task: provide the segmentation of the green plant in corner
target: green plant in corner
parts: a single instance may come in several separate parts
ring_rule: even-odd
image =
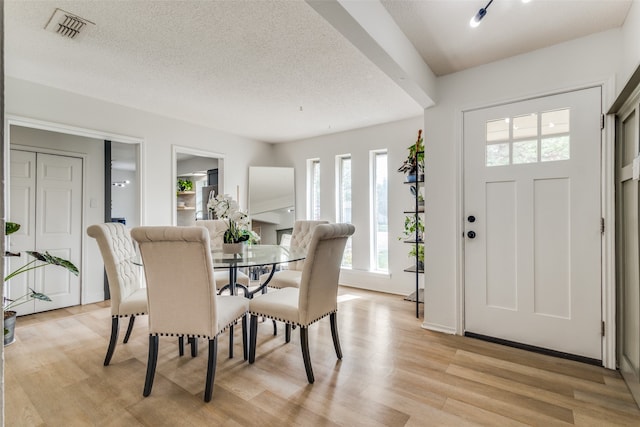
[[[418,132],[418,136],[416,142],[407,148],[408,150],[408,154],[407,158],[403,163],[398,170],[398,172],[402,172],[411,175],[417,175],[418,172],[424,172],[424,144],[422,136],[422,132],[421,128]]]
[[[47,252],[25,251],[29,256],[35,258],[4,277],[4,283],[7,283],[9,280],[22,273],[49,265],[54,265],[63,267],[73,274],[77,276],[79,272],[76,266],[69,261],[52,255]],[[52,301],[47,295],[36,291],[29,286],[29,292],[15,299],[3,298],[3,304],[4,320],[15,316],[16,312],[11,309],[35,299],[45,301]],[[5,235],[9,235],[16,232],[20,229],[20,225],[12,222],[5,222]],[[20,256],[20,254],[5,252],[5,256]],[[6,335],[10,332],[5,326],[4,333]]]

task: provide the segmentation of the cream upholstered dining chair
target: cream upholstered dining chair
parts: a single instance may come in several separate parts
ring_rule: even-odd
[[[257,340],[258,315],[287,323],[287,342],[289,339],[291,326],[299,326],[303,359],[309,384],[315,382],[310,357],[308,339],[308,327],[313,323],[329,315],[334,346],[338,359],[342,358],[337,327],[337,296],[340,268],[347,239],[354,233],[355,227],[350,224],[319,224],[313,231],[302,273],[299,288],[287,287],[256,297],[250,301],[249,310],[251,315],[250,328],[249,363],[254,364]]]
[[[278,289],[288,287],[299,287],[303,268],[305,260],[289,262],[288,269],[275,272],[268,285],[269,287]],[[309,246],[315,227],[321,224],[327,224],[329,221],[309,220],[296,220],[294,225],[289,248],[301,248],[306,250]],[[269,272],[260,276],[260,282],[262,283],[269,277]]]
[[[228,328],[232,338],[234,323],[242,318],[242,330],[244,359],[247,360],[247,321],[248,299],[240,296],[219,296],[217,292],[208,232],[202,227],[135,227],[130,233],[139,246],[146,276],[149,307],[149,349],[146,378],[143,395],[147,396],[151,393],[158,356],[159,336],[173,336],[208,339],[208,359],[204,398],[207,403],[211,400],[215,375],[217,354],[217,336]]]
[[[209,233],[211,250],[221,250],[224,239],[224,233],[228,227],[226,220],[217,219],[215,220],[200,220],[196,221],[196,225],[207,229]],[[229,283],[229,273],[228,269],[219,269],[214,272],[216,281],[219,288]],[[249,286],[249,277],[244,273],[238,270],[236,282],[247,287]]]
[[[119,330],[119,320],[122,316],[130,318],[126,334],[123,342],[127,343],[130,337],[136,316],[147,314],[147,299],[146,290],[142,285],[140,271],[141,267],[135,263],[136,255],[135,249],[128,229],[122,223],[106,223],[92,225],[87,228],[87,234],[97,241],[103,260],[107,276],[111,301],[111,336],[103,366],[109,365],[116,346]]]

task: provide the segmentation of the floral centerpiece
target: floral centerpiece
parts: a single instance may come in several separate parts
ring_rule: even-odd
[[[256,243],[259,241],[259,237],[256,233],[249,229],[250,224],[250,220],[247,214],[240,209],[238,203],[232,199],[229,195],[222,195],[220,194],[209,200],[207,207],[211,210],[216,218],[226,220],[228,225],[223,237],[224,244],[239,244],[243,242]]]

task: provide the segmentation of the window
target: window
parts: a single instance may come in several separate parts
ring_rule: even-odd
[[[351,155],[346,155],[336,156],[336,216],[337,222],[347,223],[351,223],[352,219],[351,176]],[[342,263],[342,267],[352,268],[352,239],[350,238],[346,242]]]
[[[307,161],[308,170],[307,191],[307,218],[311,220],[320,220],[320,159],[311,159]]]
[[[486,167],[567,160],[570,158],[570,109],[565,109],[557,110],[491,120],[486,123]]]
[[[371,152],[371,199],[372,203],[371,216],[371,239],[372,243],[371,260],[371,264],[373,271],[388,272],[388,181],[387,150]]]

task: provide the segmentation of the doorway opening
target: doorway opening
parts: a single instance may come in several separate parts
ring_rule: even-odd
[[[176,195],[173,210],[173,224],[180,226],[193,226],[197,220],[210,219],[207,204],[209,199],[221,193],[224,194],[224,158],[223,154],[183,147],[174,146],[173,155],[173,181],[176,185],[172,190]]]

